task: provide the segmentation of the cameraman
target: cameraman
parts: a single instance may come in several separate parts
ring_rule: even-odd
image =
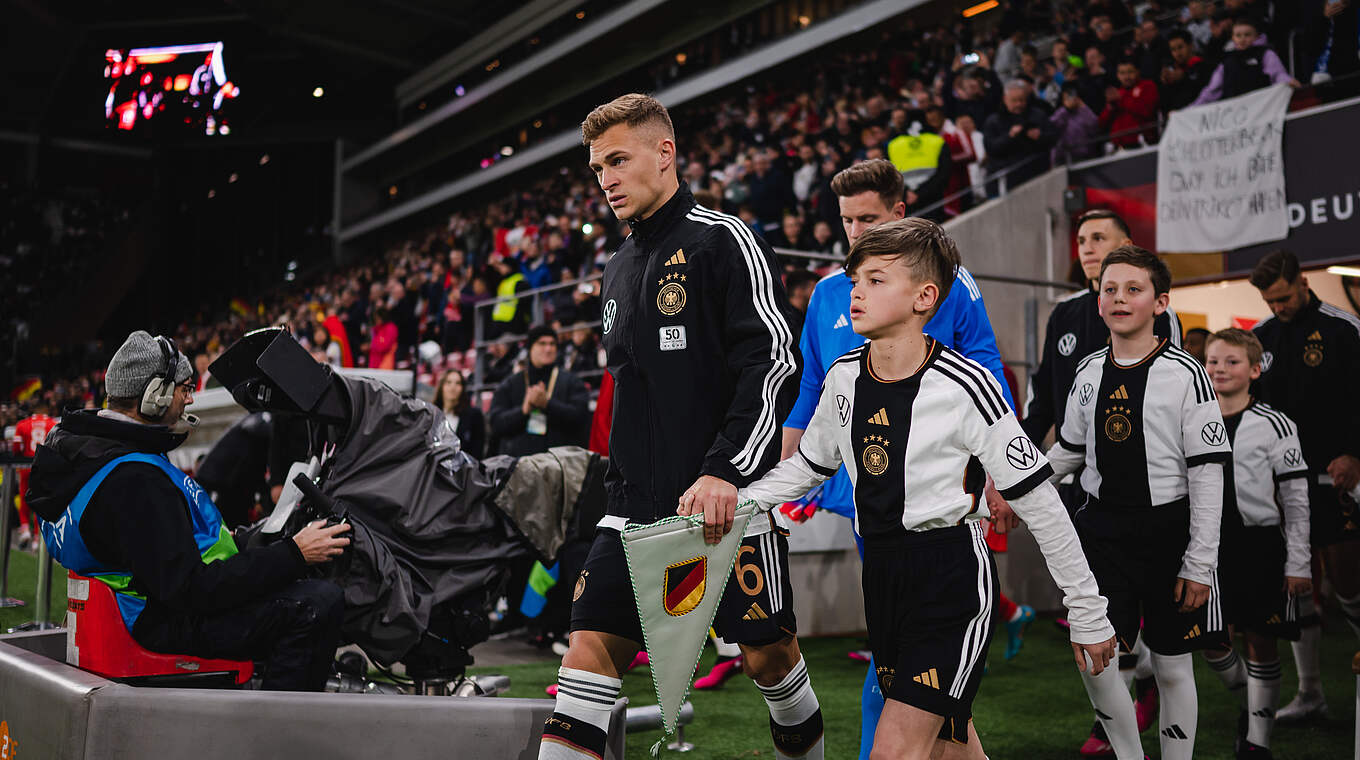
[[[350,539],[337,536],[349,527],[313,522],[291,539],[240,553],[203,487],[170,463],[166,453],[185,441],[180,422],[197,423],[183,411],[193,401],[190,363],[169,339],[135,330],[111,359],[105,379],[110,408],[68,413],[37,450],[28,491],[29,504],[40,517],[47,547],[64,567],[107,583],[114,591],[123,620],[134,639],[152,651],[216,658],[263,660],[265,667],[263,689],[321,691],[329,675],[342,619],[343,592],[330,581],[303,579],[308,565],[321,564],[341,554]]]

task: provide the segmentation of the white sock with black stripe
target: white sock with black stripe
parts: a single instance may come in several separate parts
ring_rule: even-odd
[[[809,760],[820,760],[824,757],[823,726],[819,702],[812,688],[804,659],[800,656],[799,660],[790,672],[777,684],[770,686],[756,684],[769,708],[776,759],[783,760],[802,758]]]
[[[1193,658],[1189,653],[1177,655],[1161,655],[1153,652],[1151,656],[1153,669],[1158,683],[1160,699],[1160,743],[1162,760],[1191,760],[1194,748],[1198,714],[1197,693],[1194,678]]]
[[[1275,719],[1275,712],[1281,688],[1281,667],[1279,659],[1266,662],[1247,660],[1246,664],[1247,678],[1247,707],[1249,714],[1248,720],[1247,741],[1268,749]]]
[[[606,748],[611,711],[621,689],[621,680],[583,670],[561,667],[559,671],[558,685],[554,713],[546,720],[538,760],[602,760]]]
[[[1248,673],[1241,657],[1234,650],[1230,649],[1225,653],[1220,651],[1210,650],[1205,650],[1204,655],[1206,661],[1215,672],[1229,691],[1245,704],[1247,695],[1245,691],[1248,685]]]
[[[1091,663],[1088,656],[1086,670],[1080,674],[1099,721],[1105,730],[1110,744],[1120,760],[1141,760],[1144,756],[1138,731],[1134,703],[1117,667],[1107,667],[1098,675],[1091,675]]]

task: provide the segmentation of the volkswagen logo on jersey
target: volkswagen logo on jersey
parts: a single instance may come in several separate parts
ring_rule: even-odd
[[[1017,436],[1011,440],[1007,446],[1006,455],[1008,462],[1015,468],[1019,470],[1027,470],[1033,468],[1038,462],[1038,452],[1029,438],[1025,436]]]
[[[1070,356],[1075,349],[1077,340],[1074,333],[1068,332],[1061,337],[1058,342],[1058,350],[1061,355],[1066,356]]]
[[[1302,456],[1298,449],[1290,448],[1284,455],[1284,461],[1287,466],[1295,467],[1300,465],[1302,462]]]
[[[1269,351],[1264,351],[1260,361],[1261,370],[1263,373],[1269,371],[1273,363],[1273,353]]]
[[[1079,401],[1082,406],[1088,405],[1092,399],[1094,391],[1093,386],[1089,383],[1084,383],[1080,389],[1079,394]]]
[[[841,426],[843,427],[847,425],[850,419],[851,407],[850,403],[847,397],[843,395],[837,395],[837,407]]]
[[[605,303],[602,312],[602,317],[603,333],[607,334],[612,330],[617,313],[617,304],[616,300],[612,298]]]
[[[1204,442],[1209,445],[1214,446],[1222,445],[1226,439],[1226,431],[1223,424],[1216,421],[1205,423],[1201,431],[1201,437]]]

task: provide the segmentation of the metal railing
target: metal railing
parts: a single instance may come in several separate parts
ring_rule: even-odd
[[[0,531],[0,608],[25,607],[24,601],[8,597],[8,572],[11,553],[10,540],[10,512],[16,490],[18,472],[31,466],[32,459],[9,460],[0,465],[0,477],[4,478],[0,486]],[[33,537],[37,542],[37,579],[36,583],[33,621],[10,628],[8,632],[43,630],[61,627],[49,621],[50,614],[53,561],[39,533]]]
[[[484,312],[502,304],[515,303],[516,313],[528,305],[530,317],[527,321],[530,326],[543,323],[550,311],[545,305],[549,295],[576,288],[582,285],[602,281],[602,274],[597,273],[578,279],[525,290],[506,296],[498,296],[473,304],[474,337],[472,346],[475,354],[471,392],[479,392],[488,388],[485,377],[482,355],[485,349],[493,345],[501,344],[513,346],[523,340],[524,335],[507,333],[487,340],[487,325]],[[598,318],[590,321],[575,322],[561,330],[559,334],[581,328],[595,329],[603,324]],[[603,370],[577,373],[578,377],[589,377],[603,375]]]

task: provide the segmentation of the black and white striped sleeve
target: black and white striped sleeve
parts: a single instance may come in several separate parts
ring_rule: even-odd
[[[739,492],[739,502],[749,499],[755,501],[761,509],[769,510],[785,502],[800,498],[817,485],[835,475],[843,462],[837,441],[839,413],[837,406],[837,394],[833,389],[834,369],[824,384],[819,402],[795,453],[778,464],[757,481]]]
[[[968,402],[960,404],[962,419],[959,426],[965,448],[980,461],[993,480],[999,493],[1008,500],[1023,496],[1051,477],[1052,471],[1047,461],[1022,428],[1001,394],[1001,389],[995,378],[978,364],[951,352],[942,352],[936,361],[935,369],[955,383]]]
[[[762,474],[778,460],[781,424],[790,411],[798,393],[798,350],[784,311],[788,303],[774,267],[772,251],[736,218],[695,207],[688,218],[708,225],[703,254],[691,260],[705,262],[708,287],[722,304],[724,360],[736,386],[722,426],[706,455],[701,472],[741,486]]]

